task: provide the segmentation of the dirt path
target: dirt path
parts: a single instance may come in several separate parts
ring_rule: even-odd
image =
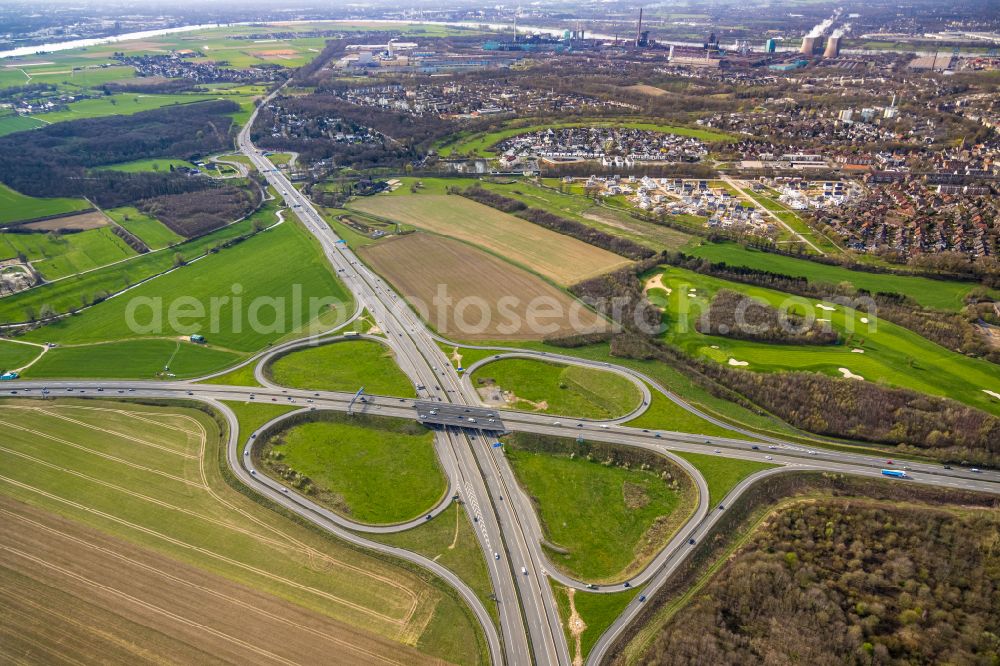
[[[47,352],[49,348],[47,345],[25,341],[12,339],[6,339],[7,342],[37,347],[41,348],[40,353],[33,359],[25,365],[12,371],[20,374],[20,373],[29,368],[39,360]]]
[[[568,629],[574,643],[574,649],[573,666],[583,666],[583,661],[581,639],[582,633],[588,628],[582,618],[578,613],[576,608],[574,599],[576,590],[572,588],[566,588],[569,603],[570,613],[568,620]]]

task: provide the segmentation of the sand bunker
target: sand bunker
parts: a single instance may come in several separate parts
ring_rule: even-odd
[[[869,323],[869,319],[866,317],[861,317],[860,320],[860,322],[864,324],[868,324]]]
[[[853,353],[865,353],[865,350],[859,348],[855,348],[850,351]]]
[[[820,303],[817,303],[816,306],[817,307],[822,310],[827,311],[835,311],[836,308]]]
[[[661,289],[665,291],[668,296],[672,293],[672,289],[664,285],[662,281],[663,275],[664,274],[660,273],[653,276],[648,280],[646,282],[644,286],[644,293],[648,293],[652,289]]]
[[[983,389],[983,393],[984,392],[992,397],[999,399],[1000,399],[1000,393],[993,391],[985,389]]]
[[[750,364],[745,361],[740,361],[733,358],[729,358],[727,363],[731,366],[746,366]]]
[[[864,377],[851,372],[848,368],[840,367],[837,371],[841,372],[844,378],[862,380],[863,382]]]

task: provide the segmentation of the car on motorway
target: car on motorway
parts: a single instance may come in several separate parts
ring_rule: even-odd
[[[521,569],[522,574],[526,576],[528,575],[528,572],[526,568],[522,566]]]
[[[978,468],[974,467],[973,467],[969,469],[970,472],[975,473],[981,473],[982,470]]]
[[[688,543],[689,545],[693,545],[696,543],[694,538],[689,538]]]
[[[764,459],[769,460],[773,460],[773,456],[769,455],[768,455],[764,457],[766,458]]]
[[[598,588],[598,586],[594,584],[591,583],[586,585],[587,589],[593,590],[597,590]]]
[[[495,552],[493,553],[495,561],[500,559],[500,556],[498,552]]]
[[[718,454],[722,452],[721,451],[720,449],[714,449],[714,453]]]
[[[623,587],[628,588],[632,587],[631,586],[631,583],[627,581],[626,580],[623,584]]]
[[[760,447],[757,445],[752,445],[751,448],[753,450],[759,450]]]
[[[553,426],[561,426],[561,422],[557,421],[555,421],[554,423],[553,421]]]
[[[640,595],[638,598],[639,602],[645,602],[646,600],[646,595]]]

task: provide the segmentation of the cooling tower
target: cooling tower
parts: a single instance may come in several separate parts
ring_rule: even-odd
[[[823,56],[825,58],[835,58],[839,56],[840,46],[840,36],[831,36],[827,41]]]
[[[803,37],[800,53],[811,56],[814,53],[816,45],[816,37],[807,35],[808,36]]]

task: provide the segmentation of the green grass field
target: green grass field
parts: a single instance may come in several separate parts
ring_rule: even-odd
[[[841,368],[872,381],[951,398],[995,414],[1000,414],[1000,402],[992,399],[984,390],[1000,391],[1000,366],[952,352],[884,319],[868,320],[868,312],[859,312],[831,303],[817,305],[814,300],[795,298],[781,292],[733,283],[677,268],[667,268],[662,273],[664,286],[672,289],[664,319],[668,327],[664,339],[694,356],[703,356],[721,363],[746,363],[745,369],[766,372],[788,370],[812,371],[838,377],[845,376]],[[842,344],[823,345],[770,344],[701,334],[693,327],[715,292],[722,288],[734,289],[779,308],[785,303],[792,313],[810,314],[818,319],[825,319],[841,334]],[[688,290],[696,289],[692,297]]]
[[[295,223],[288,222],[130,290],[127,296],[111,299],[76,316],[36,330],[28,337],[74,344],[151,337],[173,339],[196,332],[203,334],[211,346],[244,353],[257,351],[269,343],[306,330],[312,321],[329,309],[310,306],[310,298],[339,298],[338,312],[350,310],[349,295],[333,274],[308,233]]]
[[[414,385],[397,366],[392,351],[379,343],[366,340],[349,340],[341,342],[335,342],[290,353],[275,360],[266,370],[274,382],[281,385],[296,388],[335,391],[356,391],[363,386],[368,394],[408,397],[416,397]]]
[[[255,363],[248,363],[248,364],[216,377],[204,380],[198,383],[221,385],[229,385],[257,387],[262,385],[256,380],[254,372]]]
[[[406,565],[356,549],[287,518],[226,485],[219,448],[220,434],[213,419],[199,410],[122,402],[67,400],[50,401],[8,400],[0,401],[0,421],[5,429],[0,460],[0,493],[255,590],[275,596],[374,635],[413,646],[432,656],[467,665],[479,663],[483,646],[471,614],[442,584]],[[376,647],[369,641],[357,645],[361,649]]]
[[[719,503],[740,481],[754,473],[778,466],[769,463],[729,458],[714,455],[675,451],[674,453],[694,465],[704,477],[709,488],[709,503],[713,509],[717,507]]]
[[[240,402],[234,401],[222,401],[226,406],[233,411],[238,420],[239,428],[239,452],[242,456],[246,442],[253,432],[272,419],[287,413],[302,408],[298,405],[290,405],[253,401]]]
[[[734,432],[698,417],[669,399],[657,391],[652,391],[652,399],[646,410],[638,417],[627,422],[628,426],[653,430],[659,429],[671,431],[701,434],[712,436],[735,436]]]
[[[22,131],[38,128],[45,125],[45,123],[29,116],[24,116],[9,114],[7,115],[0,115],[0,136]]]
[[[506,454],[520,484],[535,503],[547,541],[555,547],[545,548],[552,563],[577,578],[589,582],[619,581],[639,569],[665,544],[687,516],[695,500],[693,490],[674,489],[655,472],[608,465],[563,454],[533,452],[508,443]],[[685,474],[675,467],[676,478]]]
[[[631,380],[604,370],[525,359],[497,360],[479,368],[472,375],[473,384],[479,390],[491,385],[512,392],[516,398],[508,401],[508,406],[517,409],[584,418],[604,419],[623,416],[640,405],[642,398],[641,392]]]
[[[38,356],[42,349],[36,346],[17,343],[6,340],[0,339],[0,372],[11,370],[19,368],[28,363],[33,359]]]
[[[102,86],[107,83],[127,80],[135,78],[135,69],[130,66],[115,66],[111,67],[92,67],[81,69],[71,69],[67,71],[65,67],[47,68],[36,71],[31,71],[32,83],[44,83],[58,86],[62,90],[78,91]]]
[[[89,344],[70,346],[61,346],[51,349],[24,374],[25,378],[37,379],[48,378],[80,378],[85,379],[116,378],[151,379],[155,377],[168,377],[188,378],[223,369],[241,360],[242,356],[225,350],[220,350],[180,340],[154,339],[141,339],[102,344]]]
[[[7,258],[23,254],[46,280],[54,280],[136,256],[136,252],[106,227],[52,237],[46,233],[17,234],[13,233],[0,233],[0,253]]]
[[[24,195],[0,183],[0,226],[19,221],[62,214],[91,208],[90,204],[82,199],[60,198],[37,198]]]
[[[621,121],[611,121],[604,119],[588,120],[532,125],[521,127],[512,127],[490,132],[460,133],[455,140],[439,145],[437,151],[443,157],[470,154],[493,155],[492,146],[502,140],[517,135],[526,134],[551,128],[576,127],[621,127],[653,131],[693,137],[709,142],[729,141],[732,137],[723,133],[702,129],[631,120]]]
[[[104,212],[117,223],[142,240],[151,249],[156,250],[185,241],[182,237],[165,226],[158,220],[130,206],[116,208],[107,210]]]
[[[731,266],[743,266],[807,279],[812,282],[835,284],[846,282],[860,289],[865,289],[871,292],[891,292],[909,296],[922,306],[951,311],[958,311],[964,306],[963,299],[975,287],[976,283],[932,279],[915,276],[869,273],[756,250],[733,243],[706,243],[687,250],[688,254],[719,263],[723,262]]]
[[[130,115],[171,105],[179,105],[214,99],[218,97],[207,95],[183,94],[114,93],[115,94],[82,100],[70,103],[67,110],[49,112],[39,116],[42,120],[52,123],[85,118],[91,118],[115,115]]]
[[[318,502],[358,522],[372,524],[388,524],[404,522],[421,516],[441,500],[447,488],[447,482],[440,468],[433,445],[433,432],[411,421],[366,415],[355,416],[323,411],[318,420],[294,425],[267,439],[253,455],[273,478],[305,492]]]
[[[53,283],[43,285],[0,299],[0,320],[12,322],[25,322],[31,319],[30,314],[38,312],[44,305],[48,305],[58,312],[66,312],[80,307],[82,301],[91,302],[97,294],[114,292],[154,275],[167,271],[174,265],[174,256],[179,255],[186,261],[193,260],[225,242],[251,232],[255,221],[268,226],[276,221],[274,202],[269,202],[248,219],[227,226],[186,242],[166,252],[153,252],[137,256],[131,260]]]
[[[131,173],[157,171],[165,173],[170,171],[170,167],[182,167],[195,168],[195,165],[185,160],[172,158],[150,158],[104,166],[103,169],[113,170]]]

